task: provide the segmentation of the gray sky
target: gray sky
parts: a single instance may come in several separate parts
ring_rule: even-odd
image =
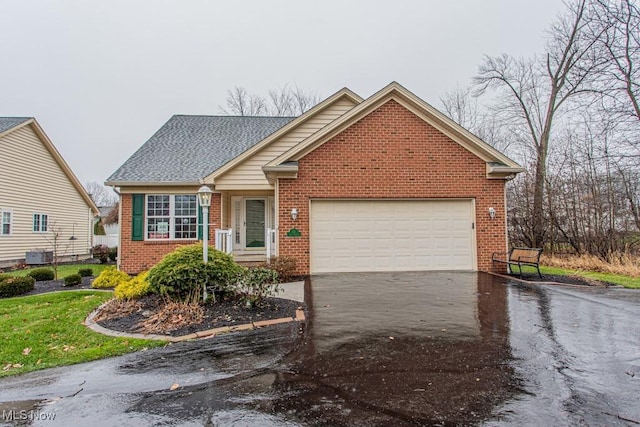
[[[224,105],[227,90],[237,85],[266,96],[268,90],[289,84],[325,97],[346,86],[365,98],[395,80],[437,108],[444,92],[469,83],[484,55],[497,55],[504,52],[519,56],[530,56],[544,48],[546,30],[563,7],[560,0],[490,0],[302,1],[128,0],[124,1],[0,0],[0,116],[34,116],[82,182],[103,181],[114,171],[173,114],[220,114],[219,105]]]

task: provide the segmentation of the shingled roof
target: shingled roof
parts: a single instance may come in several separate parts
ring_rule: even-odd
[[[237,156],[262,140],[294,119],[294,117],[207,116],[197,116],[175,115],[167,122],[106,181],[106,185],[157,184],[198,184],[200,179],[210,174]]]
[[[26,121],[32,119],[29,117],[0,117],[0,133],[1,133],[14,127]]]

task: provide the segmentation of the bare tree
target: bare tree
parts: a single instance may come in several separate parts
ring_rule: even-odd
[[[268,90],[268,97],[266,98],[254,93],[249,93],[245,88],[237,86],[227,91],[227,97],[226,106],[219,106],[220,111],[226,114],[244,116],[277,116],[281,117],[301,115],[320,101],[319,95],[312,93],[307,93],[297,87],[292,89],[286,85],[280,89]]]
[[[564,104],[570,99],[590,90],[587,83],[601,62],[594,60],[592,46],[596,41],[592,38],[587,38],[584,31],[589,19],[586,13],[587,0],[577,0],[569,5],[567,14],[561,17],[550,30],[550,38],[544,56],[531,59],[517,59],[505,54],[498,57],[486,57],[474,81],[479,95],[490,89],[497,89],[499,96],[499,113],[514,125],[523,129],[520,134],[535,151],[534,193],[532,203],[532,227],[531,246],[542,246],[545,238],[545,223],[544,210],[547,158],[552,136],[552,130]]]
[[[111,206],[116,203],[118,199],[115,193],[110,189],[99,183],[95,181],[90,181],[85,184],[85,188],[87,192],[93,201],[97,206]]]
[[[593,18],[591,26],[592,30],[592,36],[596,42],[597,52],[607,58],[607,66],[601,70],[600,74],[603,85],[603,92],[608,98],[615,111],[636,121],[640,121],[640,8],[631,0],[620,0],[616,2],[601,0],[594,0],[591,11]]]

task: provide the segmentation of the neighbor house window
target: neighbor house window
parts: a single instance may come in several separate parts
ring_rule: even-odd
[[[33,231],[36,232],[47,232],[48,230],[48,215],[46,214],[34,214],[33,217]]]
[[[147,195],[146,206],[146,238],[151,240],[166,239],[197,239],[197,195]]]
[[[0,235],[10,235],[12,231],[12,212],[8,210],[0,210]]]

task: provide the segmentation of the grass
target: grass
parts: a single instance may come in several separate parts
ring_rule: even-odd
[[[555,275],[559,275],[578,276],[615,284],[623,286],[626,288],[640,289],[640,277],[633,277],[619,274],[594,271],[588,271],[580,269],[573,269],[550,266],[545,266],[541,265],[540,270],[542,274]],[[535,268],[531,267],[523,266],[522,271],[527,274],[537,274]]]
[[[111,293],[95,291],[69,291],[0,300],[0,330],[2,334],[0,338],[0,377],[24,373],[48,368],[85,362],[153,347],[166,345],[158,341],[105,336],[89,329],[82,324],[87,315],[101,304],[112,297]]]
[[[93,270],[93,276],[98,276],[109,264],[65,264],[58,266],[58,279],[63,279],[67,276],[78,273],[79,269],[90,268]],[[9,271],[6,273],[15,276],[25,276],[31,271],[37,268],[45,268],[53,270],[53,266],[48,265],[47,266],[37,267],[18,270],[13,271]]]

